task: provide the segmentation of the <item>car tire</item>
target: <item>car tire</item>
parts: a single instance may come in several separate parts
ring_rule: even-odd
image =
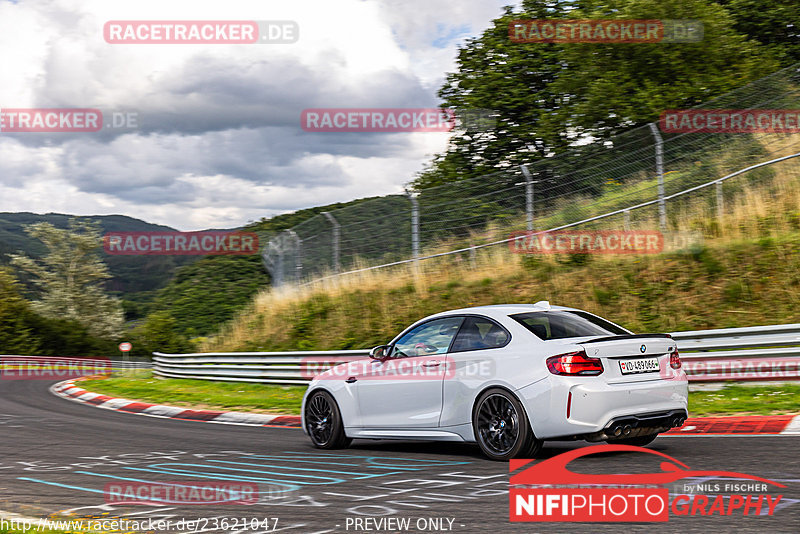
[[[612,440],[607,440],[607,443],[612,444],[622,444],[627,445],[638,446],[642,447],[649,444],[653,441],[658,437],[658,433],[654,434],[629,438],[618,439]]]
[[[331,394],[326,391],[320,390],[309,396],[306,402],[303,418],[305,427],[314,447],[322,449],[333,449],[346,448],[353,440],[345,435],[343,421],[337,403]]]
[[[509,392],[500,388],[492,388],[482,393],[478,398],[474,406],[472,419],[473,429],[476,441],[484,454],[491,460],[502,461],[520,457],[534,457],[541,449],[543,442],[535,437],[521,403]]]

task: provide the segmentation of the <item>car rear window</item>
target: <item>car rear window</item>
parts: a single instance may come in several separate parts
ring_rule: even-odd
[[[551,311],[541,311],[516,314],[509,316],[517,321],[542,340],[558,339],[576,337],[629,334],[629,332],[605,320],[585,312],[566,310],[553,310]]]

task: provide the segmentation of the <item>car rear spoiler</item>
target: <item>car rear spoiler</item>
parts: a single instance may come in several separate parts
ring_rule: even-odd
[[[580,342],[579,344],[585,344],[589,343],[611,341],[631,339],[650,338],[665,338],[672,339],[672,336],[669,334],[662,334],[626,334],[602,337],[592,339],[585,341]]]

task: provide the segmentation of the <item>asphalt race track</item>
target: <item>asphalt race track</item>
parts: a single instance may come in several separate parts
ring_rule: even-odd
[[[484,461],[476,447],[466,445],[357,441],[346,451],[319,451],[311,447],[302,430],[287,428],[264,428],[162,419],[107,411],[57,398],[48,391],[51,381],[0,381],[0,509],[40,518],[52,513],[157,520],[201,519],[187,531],[221,531],[219,520],[227,518],[230,532],[326,532],[617,532],[621,530],[658,532],[800,532],[800,438],[791,436],[715,437],[661,437],[651,446],[689,465],[692,469],[737,471],[785,483],[786,489],[769,488],[770,495],[783,495],[772,517],[735,514],[728,516],[671,516],[668,523],[509,523],[508,464]],[[261,496],[256,504],[158,506],[105,504],[104,485],[117,481],[185,481],[210,479],[258,482]],[[617,453],[582,460],[577,469],[587,473],[639,473],[659,471],[659,458],[643,453]],[[545,458],[586,443],[550,443],[543,452]],[[409,518],[411,527],[384,528],[378,528],[380,518]],[[699,482],[711,484],[725,481],[686,479],[669,487],[673,493],[683,493],[684,485]],[[255,529],[241,527],[244,518],[261,520]]]

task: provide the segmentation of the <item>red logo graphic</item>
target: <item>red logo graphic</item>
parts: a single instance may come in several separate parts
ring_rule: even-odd
[[[739,510],[744,515],[772,515],[783,495],[732,495],[727,499],[719,494],[711,503],[707,495],[679,495],[670,504],[668,488],[651,487],[675,482],[688,477],[721,477],[760,482],[782,488],[787,486],[761,477],[732,471],[694,470],[678,460],[658,451],[627,445],[598,445],[585,448],[572,450],[535,464],[510,477],[510,521],[566,521],[619,522],[638,521],[647,522],[668,521],[670,509],[675,515],[730,515]],[[566,465],[581,457],[608,452],[640,452],[659,456],[665,459],[660,465],[661,472],[639,474],[589,474],[572,472]],[[509,465],[512,472],[527,464],[533,460],[512,460]],[[575,485],[592,487],[564,488]],[[730,484],[734,489],[742,485]]]
[[[209,231],[207,232],[121,232],[107,233],[103,239],[103,246],[106,253],[114,255],[240,255],[257,254],[259,249],[259,239],[257,234],[249,232]]]

